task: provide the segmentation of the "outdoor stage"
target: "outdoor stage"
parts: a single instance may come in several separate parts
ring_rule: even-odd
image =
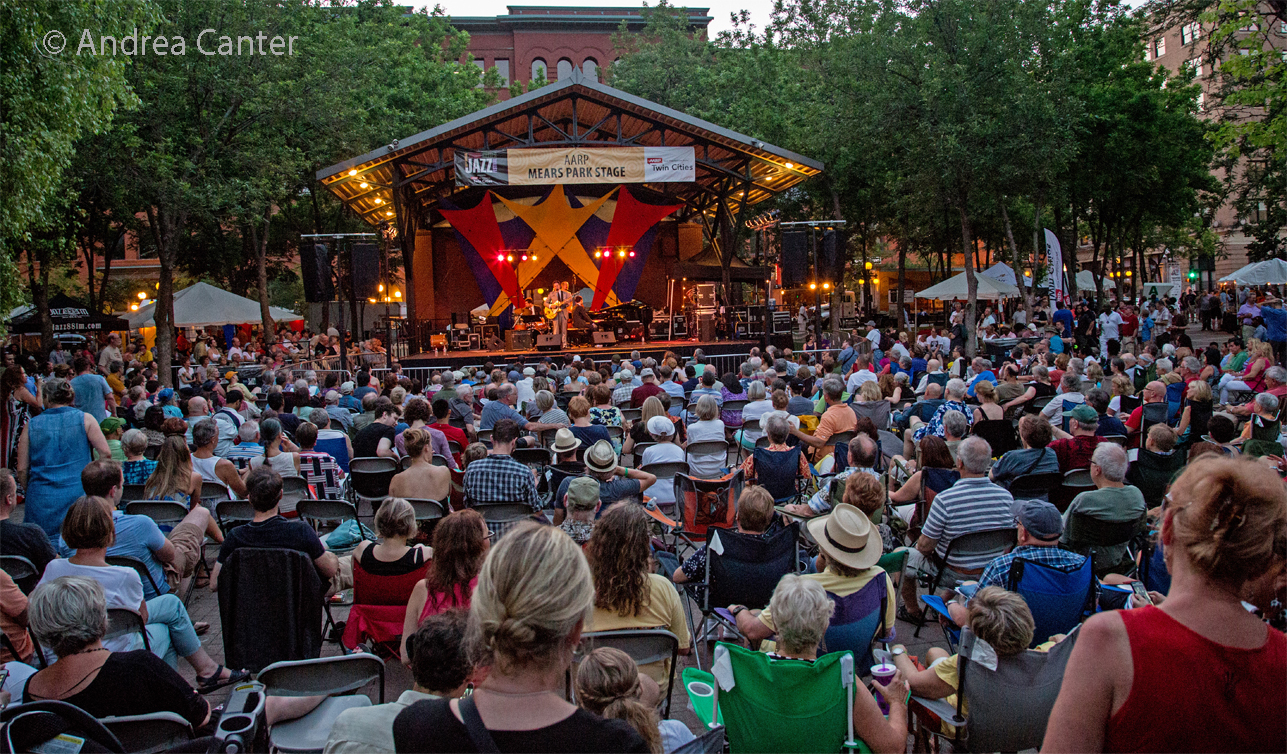
[[[706,356],[747,354],[752,347],[763,347],[762,340],[756,339],[703,342],[692,340],[655,340],[644,343],[634,342],[595,347],[577,347],[552,351],[527,350],[523,351],[493,350],[449,351],[444,354],[420,353],[401,359],[399,363],[405,368],[412,369],[460,368],[481,366],[490,361],[496,365],[519,363],[534,364],[547,357],[558,359],[570,355],[593,358],[596,362],[609,360],[615,355],[620,355],[623,360],[628,360],[633,351],[638,350],[641,355],[660,359],[668,350],[683,358],[691,357],[694,351],[700,348]]]

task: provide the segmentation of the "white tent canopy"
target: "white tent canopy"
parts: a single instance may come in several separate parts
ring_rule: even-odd
[[[1261,262],[1249,264],[1230,274],[1219,279],[1220,282],[1234,282],[1240,285],[1254,285],[1287,284],[1287,261],[1280,259],[1270,259]]]
[[[966,273],[962,272],[956,276],[915,294],[916,298],[943,300],[963,300],[968,297],[967,288]],[[1010,297],[1019,295],[1017,287],[984,274],[976,275],[977,283],[977,299],[993,300]]]
[[[261,321],[260,303],[202,282],[174,293],[174,325],[178,327],[200,327],[257,323]],[[155,302],[127,315],[131,329],[155,326],[154,316]],[[304,319],[292,311],[276,307],[270,307],[270,315],[275,321],[286,322]]]
[[[1141,284],[1141,295],[1147,299],[1156,294],[1160,299],[1171,295],[1176,285],[1168,282],[1146,282]]]
[[[1004,263],[998,263],[980,273],[980,274],[1013,286],[1017,286],[1016,276],[1012,268]],[[1082,270],[1077,273],[1076,278],[1078,290],[1093,290],[1095,286],[1094,274],[1088,270]],[[1115,285],[1110,279],[1104,279],[1103,283],[1105,290],[1115,289]],[[1039,287],[1049,287],[1049,275],[1039,283]],[[1028,283],[1032,284],[1029,278]]]

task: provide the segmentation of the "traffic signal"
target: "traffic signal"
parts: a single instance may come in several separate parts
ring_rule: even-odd
[[[1188,279],[1191,281],[1197,281],[1199,276],[1198,271],[1194,270],[1190,270],[1188,273]]]

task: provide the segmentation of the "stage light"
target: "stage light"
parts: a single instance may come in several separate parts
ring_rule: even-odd
[[[868,261],[867,263],[866,261],[864,266],[866,270],[870,270],[874,268],[872,262]]]
[[[629,253],[629,257],[633,258],[635,257],[635,253],[636,252],[632,251],[630,252]]]
[[[500,253],[497,257],[497,261],[500,262],[504,262],[505,260],[505,255]]]
[[[387,213],[386,211],[386,216],[388,216],[392,217],[394,214],[394,212],[392,211],[388,211]]]
[[[864,285],[867,281],[863,278],[859,278],[858,282],[860,286],[861,285]]]
[[[137,297],[141,300],[146,300],[146,293],[141,291],[137,293]]]
[[[542,288],[538,288],[537,291],[538,295],[544,295],[546,290]]]
[[[385,286],[381,283],[382,284],[378,284],[378,289],[377,287],[378,292],[382,292],[385,290]]]
[[[369,184],[366,182],[362,182],[358,185],[363,189],[368,188]]]
[[[512,255],[508,255],[507,257],[507,261],[512,263],[514,258],[513,257]]]
[[[534,262],[539,260],[537,255],[532,255],[530,260]]]
[[[595,254],[595,258],[598,259],[602,257],[602,252],[600,251],[596,251]]]
[[[374,199],[374,203],[378,205],[383,203],[383,199],[378,197]]]
[[[874,284],[879,282],[879,278],[877,274],[873,273],[871,277],[872,283]]]
[[[371,304],[377,303],[375,298],[371,297],[373,298],[369,298],[369,303],[373,303]]]
[[[626,256],[626,252],[624,251],[619,251],[618,254],[619,258],[623,258],[623,260]]]
[[[788,162],[786,163],[785,164],[785,168],[789,170],[794,168],[794,167],[793,163]]]
[[[1134,271],[1130,270],[1126,270],[1125,273],[1126,277],[1131,277]]]
[[[522,255],[520,260],[525,262],[528,261],[528,256],[526,255]]]
[[[349,172],[349,176],[354,176],[358,173],[356,169],[351,169]]]

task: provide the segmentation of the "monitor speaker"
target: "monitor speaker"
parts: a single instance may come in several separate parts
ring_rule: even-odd
[[[594,345],[600,345],[615,344],[616,342],[615,334],[610,331],[596,331],[592,333],[592,341]]]
[[[793,288],[804,284],[809,270],[808,257],[808,241],[807,232],[794,230],[782,232],[780,268],[781,266],[781,288]]]
[[[506,332],[506,349],[512,351],[525,351],[532,349],[532,339],[533,331],[529,330],[510,330]]]
[[[552,333],[542,333],[537,336],[536,349],[543,351],[560,350],[562,347],[562,339],[558,334]]]
[[[358,301],[362,301],[379,296],[378,287],[381,268],[377,244],[365,243],[354,243],[351,248],[351,269],[353,285],[353,294]]]
[[[313,303],[330,302],[334,296],[331,265],[328,245],[324,243],[314,243],[310,249],[306,248],[301,251],[301,276],[304,288],[306,302]]]

